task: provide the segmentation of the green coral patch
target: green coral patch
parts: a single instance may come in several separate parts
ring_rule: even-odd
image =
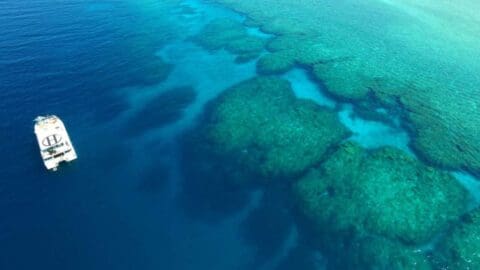
[[[239,63],[248,59],[256,58],[264,49],[266,40],[262,38],[250,35],[243,24],[234,20],[226,19],[218,19],[212,21],[203,28],[200,33],[194,37],[194,41],[201,46],[210,50],[215,50],[224,49],[239,56]]]
[[[320,37],[313,35],[314,36],[306,35],[282,35],[271,40],[267,45],[267,49],[272,52],[289,51],[299,63],[307,65],[324,62],[329,62],[346,56],[346,54],[330,48],[324,43]]]
[[[260,58],[257,64],[257,70],[262,74],[282,73],[291,69],[295,64],[308,65],[312,66],[319,63],[326,63],[341,58],[342,54],[328,48],[315,36],[285,35],[287,36],[279,36],[273,39],[267,44],[267,48],[271,53]]]
[[[339,142],[348,136],[348,131],[340,123],[334,113],[309,101],[300,100],[295,97],[290,85],[287,81],[281,79],[269,77],[259,77],[241,83],[228,90],[213,104],[213,108],[208,120],[207,133],[207,138],[212,144],[214,151],[231,157],[245,167],[265,177],[289,177],[300,173],[319,162],[331,146]]]
[[[413,124],[413,132],[415,136],[414,147],[425,157],[433,163],[448,168],[466,168],[476,173],[480,173],[480,101],[477,97],[472,97],[468,100],[451,99],[448,95],[442,95],[439,93],[435,102],[428,100],[425,92],[423,97],[407,96],[401,98],[401,102],[408,110],[407,116]]]
[[[415,0],[395,1],[364,1],[348,0],[344,1],[326,0],[321,1],[311,0],[298,1],[284,0],[214,0],[245,14],[265,31],[278,36],[268,44],[268,50],[275,54],[282,52],[282,58],[278,55],[263,59],[258,64],[258,71],[265,74],[286,72],[294,64],[306,65],[313,70],[313,75],[326,86],[326,90],[337,97],[358,101],[375,97],[391,110],[403,109],[414,132],[413,145],[419,153],[434,164],[454,169],[466,169],[480,175],[480,86],[480,63],[479,59],[480,43],[480,22],[476,14],[480,7],[480,1],[467,1],[455,2],[426,0],[419,4]]]
[[[467,198],[467,193],[453,177],[448,174],[424,165],[399,150],[388,147],[382,148],[372,151],[368,151],[353,143],[348,143],[343,145],[327,160],[323,164],[321,170],[314,170],[298,182],[294,189],[298,199],[300,209],[313,223],[321,231],[342,235],[353,233],[359,235],[371,234],[380,235],[395,241],[399,240],[408,243],[424,243],[445,228],[450,221],[456,220],[465,209]]]
[[[236,39],[231,41],[227,44],[226,45],[227,50],[228,50],[233,53],[237,54],[250,53],[258,53],[262,51],[265,43],[263,39],[258,38],[256,37],[248,36],[240,39]]]
[[[267,54],[263,56],[258,60],[257,65],[257,71],[261,74],[274,74],[287,72],[289,70],[293,67],[295,63],[295,59],[290,52],[286,51],[287,52],[279,52]]]
[[[471,213],[466,216],[461,224],[455,228],[451,234],[447,236],[443,243],[440,245],[438,254],[439,269],[480,269],[480,209],[476,209]]]
[[[318,64],[313,67],[313,74],[320,82],[321,80],[330,93],[340,98],[347,99],[356,100],[365,98],[368,94],[369,88],[359,68],[354,67],[355,62],[351,61],[345,61],[341,62],[334,62],[326,64]]]
[[[433,268],[427,256],[421,251],[412,247],[406,246],[398,242],[392,241],[378,237],[366,237],[353,243],[348,255],[348,259],[342,262],[347,265],[346,269],[367,270],[373,269],[404,270],[412,269],[421,270],[431,270]]]

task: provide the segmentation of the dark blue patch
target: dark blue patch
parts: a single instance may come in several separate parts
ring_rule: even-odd
[[[256,254],[252,268],[260,268],[263,264],[271,259],[280,252],[293,227],[293,218],[290,212],[291,207],[289,204],[290,200],[285,196],[288,194],[283,193],[280,188],[266,191],[258,207],[252,211],[242,225],[242,236],[246,242],[255,248]]]
[[[195,101],[196,93],[194,89],[190,87],[179,87],[167,91],[152,99],[140,110],[130,120],[127,127],[127,134],[132,135],[139,135],[153,128],[159,128],[179,120],[183,115],[185,108]]]
[[[247,204],[249,196],[248,192],[245,188],[235,183],[233,179],[237,177],[245,177],[242,173],[242,168],[236,167],[234,165],[210,152],[208,142],[203,140],[202,136],[196,133],[193,133],[186,136],[182,142],[182,159],[181,164],[183,174],[181,184],[181,192],[179,196],[179,203],[187,214],[192,218],[209,222],[215,222],[235,214]]]

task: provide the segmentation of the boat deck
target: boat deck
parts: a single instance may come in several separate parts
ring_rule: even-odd
[[[64,161],[69,162],[76,159],[77,156],[63,122],[56,116],[47,116],[43,117],[38,117],[35,120],[35,125],[34,129],[40,150],[41,156],[47,169],[56,170],[59,164]]]

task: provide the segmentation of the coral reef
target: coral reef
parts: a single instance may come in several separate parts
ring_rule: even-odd
[[[476,209],[464,217],[462,221],[444,241],[439,247],[437,255],[437,262],[439,265],[439,269],[480,269],[480,209]]]
[[[213,50],[225,49],[230,52],[238,56],[237,61],[242,62],[257,58],[264,48],[266,40],[262,38],[250,35],[243,24],[234,20],[228,19],[218,19],[212,21],[203,28],[200,33],[195,36],[193,40],[198,44],[206,49]]]
[[[314,36],[286,35],[282,36],[279,36],[273,39],[267,44],[267,49],[272,53],[262,56],[257,64],[257,69],[260,73],[265,74],[283,73],[291,69],[295,64],[312,66],[318,63],[327,63],[342,58],[342,54],[336,51],[330,49],[323,44],[318,37]]]
[[[272,74],[278,74],[286,72],[293,68],[295,64],[295,59],[288,50],[284,52],[279,52],[267,54],[263,56],[258,60],[257,65],[257,69],[258,73],[267,75]]]
[[[357,68],[352,66],[353,65],[359,64],[353,61],[342,61],[340,62],[333,62],[325,64],[320,64],[314,65],[312,73],[316,79],[322,82],[330,93],[340,99],[355,100],[366,99],[370,86],[366,80],[361,68]]]
[[[239,84],[228,90],[215,101],[208,119],[206,134],[207,140],[211,142],[213,151],[229,157],[250,170],[267,178],[286,177],[297,175],[320,161],[331,146],[343,140],[348,134],[346,128],[341,125],[334,113],[309,101],[296,99],[288,81],[271,77],[258,77]]]
[[[368,237],[354,241],[348,253],[347,258],[343,258],[340,263],[346,269],[368,270],[372,269],[385,270],[403,270],[407,269],[428,270],[433,269],[428,257],[420,250],[406,246],[398,242],[392,241],[378,237]]]
[[[361,2],[350,0],[340,2],[332,0],[319,1],[309,0],[300,1],[280,0],[214,0],[245,14],[265,31],[278,36],[267,45],[271,53],[263,56],[258,63],[258,72],[268,74],[285,72],[295,64],[306,65],[332,95],[348,100],[359,101],[372,97],[377,98],[388,109],[396,109],[400,106],[408,117],[414,136],[413,145],[419,153],[433,164],[455,169],[465,169],[480,175],[480,142],[478,138],[480,123],[480,104],[477,98],[480,94],[480,63],[475,57],[480,49],[480,37],[476,33],[480,31],[478,18],[471,13],[480,8],[480,3],[473,1],[463,1],[461,5],[453,5],[445,2],[440,5],[435,1],[427,1],[420,5],[412,1],[393,2],[389,1],[376,1]]]
[[[427,93],[421,93],[418,90],[417,96],[406,95],[401,98],[401,102],[407,109],[407,114],[408,118],[412,124],[411,128],[415,138],[413,146],[425,158],[434,164],[443,167],[456,169],[457,168],[464,168],[480,175],[480,100],[473,96],[466,100],[451,99],[449,95],[444,95],[438,92],[437,101],[433,103],[428,98]]]
[[[324,162],[320,170],[314,170],[298,182],[294,188],[298,201],[299,208],[304,215],[312,221],[314,227],[318,228],[319,234],[333,234],[339,236],[364,235],[379,235],[395,241],[400,241],[410,244],[424,243],[446,227],[449,222],[457,219],[466,208],[467,193],[453,177],[448,174],[424,165],[397,149],[386,147],[371,151],[365,150],[353,143],[345,143]]]

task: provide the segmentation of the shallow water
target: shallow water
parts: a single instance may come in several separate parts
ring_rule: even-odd
[[[185,179],[196,164],[181,164],[195,154],[185,147],[184,140],[201,121],[202,112],[229,87],[256,76],[256,58],[244,63],[235,62],[236,56],[223,49],[212,51],[201,47],[189,39],[215,18],[229,18],[243,23],[245,16],[220,5],[195,0],[179,1],[80,1],[58,2],[35,0],[28,3],[17,1],[0,2],[0,145],[2,166],[0,170],[0,208],[3,214],[0,223],[0,269],[297,269],[306,265],[315,269],[323,269],[327,260],[303,235],[303,220],[299,219],[289,190],[290,182],[242,187],[232,187],[213,177]],[[344,140],[356,142],[368,150],[388,146],[401,149],[415,159],[415,151],[410,150],[412,137],[399,116],[377,107],[378,119],[368,119],[355,109],[358,104],[328,95],[323,84],[314,80],[307,68],[299,66],[278,77],[288,80],[297,98],[310,100],[334,113],[351,134]],[[46,172],[40,161],[31,123],[38,114],[57,114],[64,120],[79,156],[79,160],[61,167],[57,173]],[[472,194],[471,208],[477,206],[480,199],[478,179],[462,170],[452,173]],[[258,27],[246,27],[247,34],[267,40],[275,36],[262,32]],[[206,156],[204,160],[208,162],[214,157]]]

